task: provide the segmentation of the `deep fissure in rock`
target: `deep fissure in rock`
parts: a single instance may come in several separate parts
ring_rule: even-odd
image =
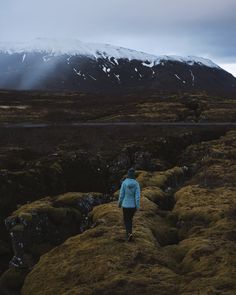
[[[84,188],[85,192],[88,188],[85,183],[92,184],[88,180],[95,179],[94,186],[94,190],[99,191],[99,190],[107,193],[111,193],[119,187],[120,183],[120,178],[131,165],[139,169],[141,168],[153,171],[158,167],[153,166],[151,160],[153,156],[163,159],[165,161],[169,160],[167,167],[174,163],[178,160],[180,154],[188,145],[203,140],[209,140],[209,137],[214,139],[219,137],[219,133],[221,136],[223,132],[217,132],[214,134],[209,136],[204,133],[193,139],[188,135],[186,140],[181,144],[177,139],[177,143],[174,138],[173,141],[169,139],[157,148],[152,146],[148,152],[142,148],[129,147],[124,150],[122,156],[118,155],[108,162],[103,163],[101,158],[91,164],[86,157],[85,154],[81,163],[81,159],[77,162],[76,157],[77,157],[76,153],[70,155],[69,162],[67,157],[66,164],[63,168],[63,174],[59,168],[63,165],[57,159],[57,155],[55,155],[56,162],[45,159],[47,164],[41,171],[43,171],[43,177],[46,181],[44,183],[48,188],[52,195],[67,191],[78,190],[85,184]],[[173,209],[175,204],[174,195],[176,188],[183,184],[176,179],[172,179],[164,189],[166,194],[166,199],[162,204],[158,204],[160,208],[160,214],[169,221],[172,227],[176,228],[167,240],[159,243],[164,247],[169,245],[178,244],[180,240],[178,233],[178,221],[170,214]],[[78,179],[76,175],[78,166],[84,174],[81,178],[80,182],[77,182]],[[62,177],[66,179],[66,186],[60,186]],[[34,198],[37,199],[39,196],[35,194]],[[57,186],[60,182],[59,191]],[[164,167],[158,166],[160,170]],[[52,170],[47,170],[49,166]],[[79,166],[82,162],[83,166]],[[55,170],[55,174],[51,173]],[[27,194],[30,195],[30,190]],[[28,181],[24,183],[27,185]],[[187,171],[186,174],[191,172]]]

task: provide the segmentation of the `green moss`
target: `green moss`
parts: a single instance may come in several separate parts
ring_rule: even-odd
[[[163,172],[152,172],[154,173],[144,171],[140,172],[138,177],[137,178],[143,188],[149,186],[155,186],[160,188],[165,186],[167,185],[169,181],[176,181],[176,186],[177,184],[177,180],[184,175],[184,172],[182,168],[180,167],[174,167],[174,168],[167,170]]]
[[[194,226],[208,226],[211,221],[212,220],[210,215],[204,212],[198,211],[194,211],[190,212],[186,212],[185,214],[178,216],[182,219],[181,220],[185,225],[190,227],[190,228]]]
[[[15,217],[26,214],[28,219],[29,218],[30,218],[28,214],[32,215],[31,214],[32,212],[36,212],[41,210],[42,212],[45,208],[45,210],[51,206],[52,206],[52,198],[48,197],[41,199],[37,201],[27,204],[26,204],[22,206],[17,210],[12,213],[12,217]]]
[[[186,160],[195,161],[201,167],[205,167],[212,179],[218,181],[221,177],[221,182],[212,182],[211,188],[203,186],[199,181],[201,173],[197,172],[187,185],[179,189],[175,195],[176,205],[171,213],[158,208],[157,203],[165,199],[165,195],[160,188],[170,184],[177,184],[184,175],[183,169],[179,167],[160,172],[138,171],[138,179],[142,185],[141,210],[134,215],[134,240],[131,244],[125,242],[125,233],[123,222],[122,210],[117,207],[117,201],[95,207],[90,213],[92,227],[80,235],[72,237],[59,246],[42,256],[40,260],[26,279],[22,291],[22,295],[52,295],[60,293],[68,295],[77,294],[158,294],[168,295],[173,294],[183,295],[192,294],[235,294],[236,285],[235,266],[236,248],[234,239],[235,229],[235,212],[228,211],[235,202],[235,169],[234,158],[235,133],[211,143],[206,141],[202,146],[196,145],[191,147],[192,151],[187,150],[184,156]],[[70,209],[79,199],[71,194],[53,199],[63,203],[67,203]],[[206,150],[213,152],[210,166],[208,160],[202,164],[201,160]],[[68,219],[68,210],[67,217],[61,217],[65,213],[48,209],[55,218]],[[54,206],[54,201],[50,200],[50,207]],[[229,157],[225,160],[222,155]]]
[[[167,175],[163,174],[156,174],[152,176],[148,181],[148,185],[151,186],[163,187],[166,183],[168,178]]]
[[[70,192],[59,196],[55,198],[55,204],[60,205],[58,204],[62,205],[73,206],[78,204],[79,200],[89,195],[91,195],[96,198],[96,197],[100,197],[103,195],[100,193],[94,192],[88,193],[74,192]]]
[[[43,213],[47,214],[52,221],[56,223],[61,223],[73,216],[78,223],[81,219],[81,215],[80,212],[72,207],[77,205],[80,200],[87,197],[87,196],[91,195],[96,198],[96,197],[101,198],[103,194],[99,193],[93,193],[70,192],[65,194],[54,197],[47,197],[23,206],[22,206],[12,214],[13,218],[20,217],[25,220],[29,222],[32,220],[32,212],[40,214]]]
[[[181,229],[185,234],[194,227],[203,227],[210,226],[218,221],[223,219],[228,209],[234,201],[234,197],[235,193],[231,188],[218,188],[210,190],[200,186],[196,185],[189,185],[179,190],[175,195],[176,200],[176,204],[173,212],[178,216]]]
[[[145,197],[142,198],[142,210],[135,215],[134,228],[135,243],[124,243],[125,232],[123,227],[122,210],[117,207],[117,202],[101,205],[94,208],[90,215],[93,221],[94,227],[86,231],[82,234],[68,239],[65,243],[42,256],[39,262],[28,276],[24,285],[22,292],[23,295],[30,294],[56,294],[58,289],[63,294],[78,294],[85,290],[90,294],[95,294],[92,292],[104,292],[101,290],[106,290],[107,294],[121,294],[128,293],[132,294],[133,290],[137,290],[138,294],[142,294],[146,290],[154,294],[157,289],[165,294],[170,294],[177,289],[178,276],[162,264],[167,264],[166,260],[156,242],[156,237],[152,234],[160,217],[155,214],[157,206]],[[161,284],[158,277],[162,277]]]
[[[165,199],[166,195],[159,187],[145,187],[142,191],[142,196],[144,196],[148,198],[151,201],[157,204],[158,204],[162,203]]]

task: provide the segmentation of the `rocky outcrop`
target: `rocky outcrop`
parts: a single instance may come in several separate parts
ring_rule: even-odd
[[[234,187],[236,180],[235,168],[236,152],[236,131],[229,131],[226,135],[216,140],[201,142],[201,143],[188,146],[186,150],[182,154],[179,161],[181,163],[186,163],[191,169],[192,176],[190,184],[198,184],[205,187],[226,187],[224,186]]]
[[[4,221],[11,237],[12,245],[14,251],[14,255],[9,264],[10,268],[2,276],[0,280],[0,286],[5,290],[11,290],[17,289],[19,290],[24,280],[25,276],[38,260],[40,256],[49,251],[56,246],[64,242],[69,237],[83,232],[88,226],[88,214],[95,206],[109,201],[110,197],[101,193],[84,193],[73,192],[53,197],[48,197],[21,207]],[[11,286],[10,281],[17,281],[16,285]]]
[[[24,278],[28,271],[32,269],[34,265],[42,255],[61,243],[69,237],[77,234],[81,234],[91,223],[93,228],[97,222],[92,218],[88,219],[88,214],[94,206],[111,200],[110,196],[99,193],[69,193],[55,197],[48,197],[21,207],[5,220],[6,225],[11,237],[14,251],[14,256],[10,262],[10,269],[3,274],[0,283],[6,290],[13,289],[7,285],[8,279],[16,278],[18,290],[23,282]],[[146,188],[145,194],[157,204],[160,204],[160,210],[164,210],[168,208],[170,202],[173,202],[171,191],[176,186],[185,179],[186,168],[177,167],[163,172],[159,172],[150,173],[143,171],[137,171],[137,176],[141,186]],[[163,237],[159,239],[161,245],[175,243],[178,239],[176,234],[176,230],[170,229],[168,234],[164,234],[164,230],[162,232]],[[152,184],[160,185],[156,189],[153,199]],[[169,230],[166,225],[164,229]],[[117,193],[113,196],[117,198]],[[161,217],[158,221],[161,222]]]
[[[177,202],[173,212],[178,218],[178,231],[181,242],[178,245],[176,254],[182,254],[182,258],[179,271],[182,277],[182,281],[180,285],[181,294],[190,294],[197,291],[200,294],[234,294],[236,290],[235,252],[236,248],[235,229],[235,218],[230,217],[231,207],[235,205],[235,188],[225,187],[210,189],[203,188],[198,185],[190,185],[183,188],[176,193],[176,198]],[[174,255],[176,260],[178,255]]]
[[[37,295],[46,294],[124,294],[128,293],[143,294],[153,293],[185,295],[194,294],[235,294],[236,287],[235,258],[235,230],[236,220],[235,185],[236,169],[235,160],[236,148],[235,144],[236,132],[231,131],[219,139],[192,145],[183,152],[178,161],[185,166],[159,171],[150,171],[138,170],[136,176],[142,188],[141,209],[136,213],[134,223],[135,236],[133,243],[126,243],[125,238],[121,211],[117,206],[118,190],[114,194],[115,201],[100,193],[91,193],[92,197],[84,193],[70,193],[54,197],[49,197],[22,206],[7,219],[7,225],[13,239],[15,255],[10,268],[0,278],[1,293],[17,294],[23,284],[22,295],[33,294]],[[135,158],[132,150],[132,158],[126,158],[125,153],[120,158],[121,167],[125,167],[127,159]]]
[[[122,150],[118,145],[113,151],[107,142],[102,144],[106,146],[105,151],[94,153],[82,149],[62,148],[61,146],[53,152],[44,154],[41,149],[37,151],[32,148],[13,147],[9,148],[2,148],[0,152],[0,164],[1,168],[0,173],[0,233],[8,252],[0,262],[0,269],[3,271],[7,269],[8,263],[13,253],[9,241],[9,237],[4,225],[4,219],[19,207],[26,203],[33,202],[49,195],[51,196],[70,191],[99,191],[105,193],[111,194],[119,188],[120,180],[131,164],[137,169],[153,170],[160,169],[164,170],[170,166],[166,161],[161,159],[162,155],[158,153],[154,156],[156,146],[156,142],[150,145],[150,151],[144,146],[138,146],[127,142],[123,147],[124,139],[119,140],[118,134],[116,142],[123,146]]]
[[[6,214],[7,210],[15,210],[16,205],[25,203],[28,201],[33,201],[47,195],[57,195],[57,194],[69,191],[82,191],[88,191],[91,186],[91,182],[90,179],[93,178],[93,187],[94,191],[104,191],[106,186],[100,161],[97,157],[85,152],[78,150],[76,150],[71,152],[50,154],[46,156],[42,156],[35,160],[26,162],[24,167],[13,169],[4,169],[0,170],[0,180],[1,186],[0,190],[1,194],[1,208]]]
[[[86,192],[92,190],[107,193],[113,192],[118,188],[120,178],[132,164],[136,169],[147,170],[165,169],[168,165],[166,161],[153,157],[151,152],[147,151],[145,153],[143,148],[133,146],[131,147],[126,147],[118,153],[114,152],[107,156],[79,150],[67,151],[60,151],[48,154],[47,156],[38,155],[34,155],[29,159],[26,154],[30,154],[30,151],[24,150],[11,151],[11,153],[4,152],[5,157],[0,158],[0,164],[5,165],[5,169],[0,169],[0,200],[1,204],[0,209],[0,232],[4,232],[3,225],[3,220],[14,211],[17,207],[29,202],[35,201],[47,195],[56,195],[70,191],[77,191]],[[13,168],[11,157],[17,160]]]
[[[10,265],[16,267],[22,267],[30,269],[37,261],[40,256],[54,247],[60,244],[70,236],[83,232],[87,228],[88,214],[92,209],[93,207],[102,203],[109,201],[109,196],[98,193],[78,193],[68,193],[55,197],[48,197],[21,207],[5,220],[6,227],[11,237],[14,251],[14,256],[10,262]]]
[[[132,164],[136,169],[145,170],[155,170],[165,168],[168,164],[160,159],[153,157],[151,152],[147,151],[145,152],[143,148],[132,146],[130,147],[125,147],[119,152],[113,152],[109,155],[94,154],[90,152],[82,150],[72,150],[68,151],[60,150],[56,152],[45,155],[34,155],[32,160],[21,154],[30,153],[28,150],[17,150],[10,153],[4,150],[4,156],[0,157],[0,164],[5,168],[0,170],[0,198],[1,202],[0,211],[0,218],[4,218],[9,214],[16,209],[17,205],[20,205],[37,200],[48,195],[56,195],[70,191],[76,191],[87,192],[91,190],[102,192],[109,192],[112,184],[117,184],[122,176]],[[14,161],[16,166],[11,166]]]
[[[117,201],[95,207],[90,213],[91,223],[91,228],[81,234],[68,239],[61,245],[42,256],[31,272],[27,276],[22,291],[23,295],[34,294],[38,295],[69,294],[159,294],[177,294],[181,295],[198,294],[235,294],[236,288],[235,255],[236,246],[235,241],[236,210],[235,197],[235,187],[232,181],[236,174],[233,138],[236,136],[236,132],[230,132],[218,141],[203,143],[213,150],[218,144],[220,148],[216,154],[221,156],[225,153],[224,160],[231,169],[230,173],[223,175],[224,183],[220,182],[215,164],[220,163],[218,156],[211,157],[211,166],[208,161],[202,168],[206,170],[206,175],[211,175],[211,186],[207,187],[203,182],[197,183],[201,169],[201,163],[197,157],[193,155],[192,162],[198,168],[194,170],[196,174],[179,187],[174,193],[175,203],[170,205],[168,201],[169,197],[167,183],[173,190],[173,185],[179,182],[184,170],[178,167],[161,174],[154,172],[139,172],[137,176],[142,186],[141,210],[136,213],[134,221],[135,236],[133,242],[125,243],[121,211],[117,206]],[[201,145],[192,148],[197,154],[201,154]],[[190,150],[185,153],[186,165],[191,153]]]
[[[143,171],[139,171],[137,176],[142,187],[145,191],[142,200],[142,209],[137,214],[135,222],[135,230],[136,236],[135,243],[129,244],[125,243],[121,212],[117,207],[117,201],[105,205],[97,206],[90,214],[91,224],[91,228],[83,233],[67,240],[64,244],[53,250],[41,258],[39,262],[27,278],[21,294],[28,294],[36,292],[35,294],[54,294],[55,290],[60,290],[61,294],[110,294],[111,292],[115,294],[124,294],[134,289],[137,294],[143,294],[144,290],[152,293],[159,288],[161,294],[170,294],[177,291],[176,281],[178,277],[168,266],[169,260],[164,253],[163,246],[169,244],[174,244],[178,242],[178,237],[177,230],[171,221],[167,221],[162,209],[157,205],[167,194],[161,188],[165,189],[167,185],[176,185],[176,179],[184,178],[184,169],[177,167],[162,173],[150,173]],[[53,263],[57,264],[55,260],[57,258],[63,271],[52,278],[51,274],[47,275],[46,282],[36,270],[42,268],[47,255],[49,257],[54,256],[47,266],[51,269]],[[39,280],[45,281],[45,287],[41,285],[41,291],[37,290],[37,286],[33,284],[35,272]],[[166,279],[161,286],[157,279],[159,275]],[[73,268],[73,273],[71,277],[69,274]],[[73,283],[70,279],[76,278]],[[150,182],[147,181],[151,175]],[[96,270],[93,268],[96,264]]]

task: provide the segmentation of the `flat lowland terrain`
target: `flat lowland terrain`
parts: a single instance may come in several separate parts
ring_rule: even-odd
[[[181,93],[177,94],[157,93],[141,93],[122,95],[99,95],[70,93],[20,92],[14,92],[0,91],[0,123],[17,123],[21,122],[36,123],[57,123],[80,122],[164,122],[236,122],[236,97],[220,97],[212,96],[202,93],[195,94]]]

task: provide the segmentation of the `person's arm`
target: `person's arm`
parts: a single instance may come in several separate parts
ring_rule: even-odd
[[[123,180],[120,190],[119,195],[118,206],[121,207],[123,201],[125,196],[125,185]]]
[[[135,193],[135,200],[136,208],[139,209],[140,209],[140,186],[138,182],[137,181],[137,185]]]

